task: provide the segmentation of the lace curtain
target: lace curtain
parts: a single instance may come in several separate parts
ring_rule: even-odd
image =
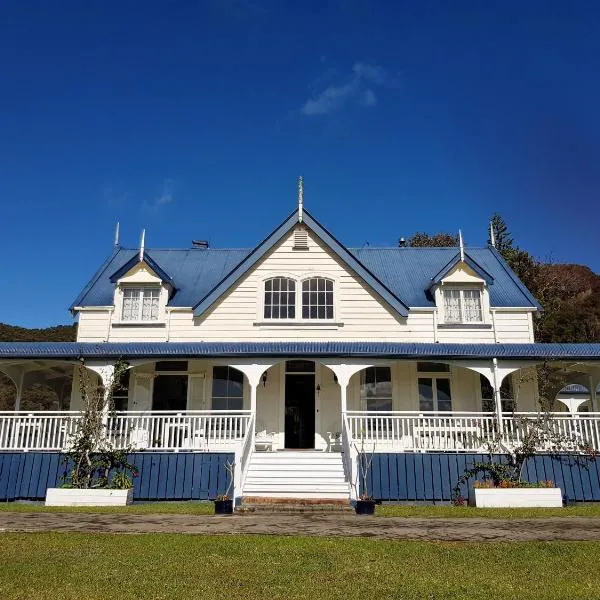
[[[444,290],[444,307],[445,323],[461,323],[460,290]]]

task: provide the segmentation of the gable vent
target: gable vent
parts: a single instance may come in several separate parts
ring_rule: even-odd
[[[297,227],[294,232],[294,243],[293,250],[309,250],[308,239],[308,233],[306,229],[302,227]]]

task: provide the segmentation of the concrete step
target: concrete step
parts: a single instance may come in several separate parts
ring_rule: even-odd
[[[347,500],[321,500],[289,498],[246,497],[241,505],[236,509],[236,513],[245,514],[261,513],[260,514],[292,513],[353,512],[353,508]]]
[[[280,491],[273,491],[253,490],[244,493],[244,498],[248,496],[257,496],[278,499],[307,499],[330,500],[341,500],[348,501],[349,497],[348,491],[342,492],[313,492],[286,490]]]

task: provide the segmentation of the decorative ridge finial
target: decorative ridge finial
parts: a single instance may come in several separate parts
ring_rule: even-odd
[[[464,262],[465,258],[465,254],[464,243],[461,230],[459,228],[459,238],[460,256],[461,262]]]
[[[114,246],[117,247],[120,245],[120,224],[121,223],[117,222],[115,232],[114,242]]]
[[[303,179],[301,175],[298,179],[298,218],[299,222],[303,222]]]
[[[139,260],[141,263],[144,259],[145,243],[145,235],[146,231],[147,230],[143,229],[141,235],[140,243],[139,256]]]
[[[493,222],[494,221],[490,220],[490,242],[491,246],[495,248],[496,246],[495,232],[494,231]]]

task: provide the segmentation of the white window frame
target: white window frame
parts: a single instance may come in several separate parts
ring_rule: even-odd
[[[316,326],[322,325],[327,326],[336,325],[336,320],[338,313],[338,304],[337,306],[339,284],[338,279],[330,275],[318,273],[313,273],[301,275],[292,275],[288,273],[279,273],[275,272],[269,274],[261,279],[258,293],[259,300],[257,303],[257,325],[276,325],[294,324]],[[302,318],[302,287],[304,282],[314,278],[321,278],[331,282],[333,287],[332,293],[333,297],[332,305],[333,309],[333,314],[331,318]],[[264,317],[265,311],[265,286],[266,282],[276,278],[283,278],[295,281],[295,318],[271,318]]]
[[[262,308],[261,315],[264,320],[276,322],[283,321],[294,321],[298,320],[298,282],[296,278],[285,275],[273,275],[275,276],[265,278],[262,283]],[[294,309],[295,317],[265,317],[265,311],[267,307],[265,302],[266,294],[275,292],[267,292],[266,287],[267,283],[276,279],[291,281],[294,285]],[[288,289],[285,293],[292,293]],[[273,303],[271,303],[271,307],[274,307]],[[277,293],[281,293],[280,289]],[[278,307],[282,307],[280,303]]]
[[[393,395],[394,387],[394,375],[392,366],[388,365],[373,365],[372,367],[368,367],[360,371],[360,376],[359,389],[362,411],[369,411],[368,406],[368,402],[369,398],[365,392],[364,394],[364,388],[366,385],[366,373],[368,368],[385,368],[389,369],[390,375],[390,391],[389,398],[387,395],[375,396],[372,399],[383,400],[389,400],[391,409],[389,410],[394,411],[394,405]],[[370,412],[378,412],[374,410]]]
[[[450,325],[480,325],[485,323],[484,316],[485,312],[484,311],[484,292],[482,289],[475,287],[455,287],[445,286],[440,291],[441,302],[444,316],[444,323]],[[477,292],[479,296],[480,310],[480,320],[465,321],[465,292]],[[449,320],[446,308],[446,293],[459,292],[459,298],[460,320]]]
[[[127,324],[144,323],[157,323],[161,322],[162,309],[161,302],[162,298],[161,287],[156,285],[144,285],[129,284],[121,286],[121,297],[119,318],[119,322]],[[138,290],[138,311],[137,318],[125,318],[125,296],[127,291]],[[157,306],[155,318],[143,318],[143,304],[144,294],[147,290],[157,294]]]
[[[455,400],[453,380],[453,370],[450,365],[449,371],[418,371],[418,365],[416,369],[417,379],[417,406],[419,412],[429,412],[421,410],[420,402],[419,379],[432,379],[433,408],[433,412],[443,414],[447,414],[455,411]],[[451,406],[450,411],[443,411],[438,409],[437,381],[439,379],[446,379],[449,381],[450,397]],[[421,361],[424,362],[437,362],[432,360],[433,361]]]

